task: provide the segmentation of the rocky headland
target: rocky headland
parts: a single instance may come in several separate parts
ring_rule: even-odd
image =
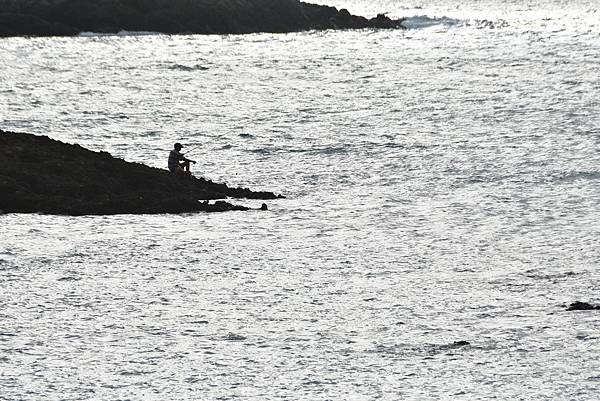
[[[401,28],[401,20],[393,20],[382,14],[370,19],[349,14],[348,10],[306,3],[296,0],[0,0],[0,36],[72,36],[82,32],[115,33],[122,31],[146,31],[173,34],[236,34],[260,32],[280,33],[309,30],[379,28]]]
[[[212,200],[228,198],[273,199],[280,197],[271,192],[258,192],[243,188],[233,188],[201,178],[184,179],[167,171],[115,158],[108,153],[91,151],[76,144],[67,144],[46,137],[0,130],[0,211],[7,213],[34,213],[76,215],[143,214],[195,212],[199,211],[216,212],[232,210],[249,210],[244,206],[235,205],[224,201],[208,202]]]

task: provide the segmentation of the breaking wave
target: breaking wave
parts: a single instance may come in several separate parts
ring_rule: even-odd
[[[407,17],[401,23],[404,28],[409,29],[421,29],[442,26],[440,27],[448,28],[458,26],[466,26],[484,29],[489,29],[504,28],[508,26],[508,22],[505,20],[489,20],[483,19],[463,20],[447,17],[431,17],[424,15],[419,16]]]
[[[131,31],[121,30],[121,31],[114,33],[87,32],[89,31],[80,32],[78,36],[83,37],[91,37],[112,36],[145,36],[162,35],[158,32],[148,31]]]
[[[445,17],[435,18],[424,15],[418,16],[408,17],[401,22],[402,26],[407,29],[420,29],[432,27],[441,25],[447,27],[455,26],[461,24],[462,22],[461,20]]]

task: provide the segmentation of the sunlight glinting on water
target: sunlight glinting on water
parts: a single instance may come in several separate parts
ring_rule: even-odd
[[[197,145],[195,174],[236,185],[279,192],[288,198],[269,201],[269,211],[180,215],[71,217],[1,214],[0,255],[0,399],[295,399],[299,400],[548,399],[595,400],[598,386],[598,314],[565,311],[565,305],[576,300],[599,301],[600,99],[597,4],[590,1],[400,1],[322,1],[370,17],[383,10],[406,20],[413,29],[398,31],[340,31],[214,36],[121,35],[68,38],[0,38],[0,125],[1,129],[40,134],[164,169],[173,142]],[[260,202],[237,200],[257,208]]]

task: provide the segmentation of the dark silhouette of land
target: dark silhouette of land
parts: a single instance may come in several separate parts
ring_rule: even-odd
[[[401,28],[401,20],[393,20],[383,15],[370,19],[352,15],[345,9],[339,10],[333,7],[310,4],[295,0],[0,0],[0,36],[71,36],[85,31],[103,33],[115,33],[121,31],[148,31],[172,34],[186,33],[193,34],[236,34],[260,32],[271,32],[278,33],[308,30],[379,28]]]
[[[223,199],[227,197],[255,199],[274,199],[280,197],[271,192],[258,192],[243,188],[233,188],[199,178],[185,179],[167,171],[112,157],[109,153],[88,150],[76,144],[67,144],[46,137],[0,130],[0,210],[4,212],[80,215],[179,213],[201,211],[249,210],[247,207],[234,205],[224,201],[209,204],[208,200]]]

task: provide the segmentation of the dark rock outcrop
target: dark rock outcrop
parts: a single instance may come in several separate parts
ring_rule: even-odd
[[[393,20],[382,14],[377,15],[377,17],[370,19],[364,17],[351,15],[348,10],[344,9],[339,10],[333,7],[312,4],[302,2],[301,5],[306,16],[311,25],[309,29],[361,29],[368,28],[391,29],[397,29],[402,28],[401,24],[401,20]]]
[[[234,34],[260,32],[288,32],[317,29],[401,28],[400,20],[393,20],[383,15],[370,19],[352,15],[345,9],[339,10],[333,7],[310,4],[295,0],[0,0],[0,36],[40,36],[73,35],[83,31],[106,33],[115,33],[121,31],[149,31],[166,33],[227,34]]]
[[[257,199],[273,199],[279,197],[271,192],[257,192],[244,188],[233,188],[201,178],[186,179],[173,175],[167,171],[115,158],[105,152],[95,152],[76,145],[66,144],[46,137],[20,133],[0,131],[0,210],[9,213],[38,213],[73,215],[136,214],[153,213],[179,213],[201,211],[247,210],[247,207],[234,205],[224,201],[209,204],[208,200],[222,199],[227,197]]]
[[[582,310],[600,310],[600,305],[594,305],[584,302],[577,301],[572,303],[568,306],[567,311]]]

